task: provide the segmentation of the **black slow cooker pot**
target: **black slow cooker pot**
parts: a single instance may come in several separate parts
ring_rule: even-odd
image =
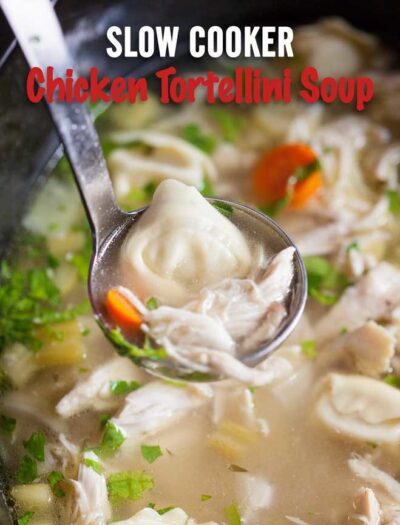
[[[190,26],[195,25],[288,25],[292,26],[315,21],[322,17],[331,16],[343,17],[357,27],[375,33],[400,57],[400,0],[370,0],[366,3],[355,0],[305,0],[301,2],[292,0],[216,0],[205,2],[196,2],[189,0],[58,0],[57,9],[80,74],[85,74],[90,67],[97,66],[102,74],[107,74],[111,76],[132,74],[141,75],[164,66],[161,59],[109,59],[106,54],[105,29],[111,25],[139,27],[145,25],[177,25],[181,27],[180,40],[183,45]],[[5,254],[14,230],[18,224],[37,183],[47,164],[59,146],[59,140],[53,128],[45,107],[28,103],[25,95],[25,81],[27,67],[14,41],[9,27],[0,12],[0,258]],[[6,525],[13,523],[4,505],[0,515],[0,523]],[[0,477],[0,491],[6,481]],[[181,56],[188,46],[182,45]]]

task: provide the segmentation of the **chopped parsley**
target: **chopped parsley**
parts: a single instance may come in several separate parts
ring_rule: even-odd
[[[41,462],[43,462],[45,458],[45,435],[40,431],[38,432],[34,432],[27,441],[23,441],[23,445],[26,451],[30,453],[32,457]]]
[[[242,467],[235,464],[231,464],[230,466],[229,464],[228,470],[239,473],[248,472],[248,470]]]
[[[203,186],[201,190],[201,194],[205,197],[212,197],[215,193],[215,191],[213,185],[211,181],[208,177],[204,177],[203,180]]]
[[[355,241],[350,242],[348,246],[346,248],[346,253],[349,253],[354,250],[354,251],[358,251],[360,250],[360,246],[358,241],[354,240]]]
[[[226,216],[228,216],[232,215],[233,211],[233,207],[229,204],[225,202],[219,201],[216,201],[212,202],[212,204],[220,213]]]
[[[141,385],[139,382],[135,381],[117,380],[115,380],[110,382],[110,392],[115,396],[122,396],[127,394],[138,389]]]
[[[170,506],[162,508],[161,508],[157,510],[157,511],[159,515],[163,515],[170,511],[174,509],[176,507]]]
[[[79,252],[71,253],[67,261],[71,264],[76,268],[79,277],[83,282],[87,281],[89,270],[93,249],[93,243],[91,233],[87,224],[78,229],[83,232],[85,236],[85,240],[83,248]]]
[[[279,212],[280,211],[288,205],[291,199],[291,194],[288,192],[285,196],[268,205],[263,206],[259,208],[262,213],[271,217],[275,217]]]
[[[119,350],[119,354],[129,357],[134,361],[139,361],[144,358],[154,360],[162,359],[166,357],[166,353],[164,348],[154,348],[146,337],[142,348],[127,341],[123,335],[119,327],[117,327],[109,331],[108,329],[105,333],[110,340]]]
[[[147,300],[146,305],[146,307],[150,310],[154,310],[159,307],[158,301],[155,297],[151,297]]]
[[[269,204],[259,208],[261,212],[271,217],[275,217],[280,211],[289,205],[292,200],[295,190],[295,185],[299,182],[303,181],[322,168],[319,158],[316,158],[308,164],[298,167],[289,178],[287,185],[286,192],[284,196]]]
[[[59,290],[51,278],[49,270],[45,268],[25,269],[11,269],[4,260],[1,265],[0,274],[0,351],[11,344],[17,342],[21,343],[31,350],[38,350],[42,344],[37,332],[38,327],[46,327],[54,323],[74,319],[81,311],[81,307],[65,309],[61,309],[61,300]]]
[[[350,284],[347,278],[327,260],[318,256],[309,256],[304,258],[304,263],[306,268],[308,279],[308,289],[309,295],[322,304],[327,305],[335,304],[346,287]]]
[[[83,457],[82,462],[86,467],[91,468],[98,474],[102,474],[102,468],[100,463],[90,458],[84,458]]]
[[[200,498],[202,502],[210,500],[213,497],[210,495],[206,494],[202,494]]]
[[[224,515],[227,522],[227,525],[242,525],[242,522],[240,514],[238,509],[236,505],[235,504],[231,504],[223,509]]]
[[[389,210],[393,215],[400,215],[400,194],[395,190],[387,190],[386,195],[388,200]]]
[[[16,427],[16,419],[7,416],[3,414],[0,414],[0,431],[4,434],[11,436],[14,431]]]
[[[146,491],[152,489],[154,486],[154,480],[149,474],[139,471],[128,471],[112,474],[107,481],[107,486],[110,499],[114,503],[119,500],[136,500],[141,499]]]
[[[156,446],[142,444],[141,447],[141,453],[144,459],[150,464],[157,460],[157,459],[163,455],[163,453],[160,447],[161,446],[155,445]]]
[[[198,148],[204,152],[208,154],[212,154],[216,148],[217,142],[215,135],[204,133],[196,123],[189,123],[183,128],[182,133],[182,137],[187,141]]]
[[[104,427],[104,431],[100,445],[95,450],[100,456],[104,457],[108,457],[113,455],[118,450],[125,440],[125,438],[122,433],[111,421],[107,421]]]
[[[400,377],[395,374],[388,374],[383,380],[385,383],[396,388],[400,389]]]
[[[16,480],[21,483],[25,484],[28,483],[32,483],[37,477],[37,462],[25,454],[22,459],[17,470],[16,475]]]
[[[233,113],[233,112],[222,108],[214,107],[209,111],[212,117],[218,125],[224,141],[229,142],[234,142],[239,132],[243,122],[241,118]]]
[[[296,183],[304,180],[311,176],[314,172],[321,170],[322,166],[320,161],[317,157],[314,160],[307,164],[303,166],[298,167],[293,173],[292,176]]]
[[[54,495],[58,497],[62,497],[66,496],[64,491],[60,486],[60,482],[64,480],[64,476],[62,472],[58,471],[53,471],[48,475],[47,480]]]
[[[32,511],[27,511],[21,516],[17,519],[17,524],[20,525],[27,525],[29,522],[33,517],[35,513]]]
[[[306,340],[301,343],[301,345],[302,351],[305,356],[312,360],[315,360],[318,354],[317,355],[316,346],[316,342],[313,340]]]
[[[112,415],[108,413],[103,413],[99,415],[100,428],[104,428],[107,422],[111,419]]]

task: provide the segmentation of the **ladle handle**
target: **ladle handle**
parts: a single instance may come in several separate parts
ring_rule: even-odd
[[[73,170],[97,244],[99,245],[122,219],[123,213],[116,204],[113,190],[97,133],[90,114],[85,104],[53,101],[47,105],[53,121],[56,126]],[[60,24],[50,0],[0,0],[0,4],[30,67],[38,67],[45,71],[48,66],[54,67],[54,76],[65,77],[66,69],[73,68],[73,61],[69,53]]]

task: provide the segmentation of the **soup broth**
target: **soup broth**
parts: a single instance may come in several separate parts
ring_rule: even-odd
[[[273,104],[248,108],[212,107],[202,103],[166,109],[153,98],[142,104],[110,107],[97,121],[118,202],[126,209],[136,209],[148,204],[156,187],[165,179],[174,179],[197,188],[203,195],[238,200],[273,216],[293,238],[303,256],[309,279],[309,300],[298,328],[276,352],[256,369],[268,377],[261,386],[231,379],[205,384],[157,379],[136,366],[129,358],[119,356],[95,323],[86,298],[86,280],[91,250],[90,234],[68,165],[63,157],[42,187],[26,217],[9,262],[3,262],[0,291],[1,449],[10,500],[21,523],[36,525],[164,524],[169,525],[332,525],[345,524],[394,525],[400,522],[399,449],[400,435],[400,371],[398,354],[400,283],[398,158],[400,149],[395,108],[398,95],[392,84],[399,74],[388,70],[378,41],[335,19],[298,29],[294,39],[295,53],[325,75],[336,77],[374,70],[378,92],[383,93],[360,114],[341,106],[306,105],[294,100],[289,106]],[[282,194],[272,188],[276,158],[284,168],[278,175],[288,181]],[[267,73],[285,66],[281,59],[260,63]],[[259,234],[249,222],[247,235],[257,241]]]

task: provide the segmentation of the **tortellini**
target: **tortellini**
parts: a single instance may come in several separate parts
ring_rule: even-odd
[[[133,188],[140,188],[151,182],[157,183],[168,178],[172,178],[201,189],[203,187],[205,178],[214,179],[216,175],[216,169],[210,158],[200,150],[184,140],[174,136],[152,131],[136,131],[114,134],[111,139],[122,146],[112,151],[108,158],[108,162],[116,195],[119,199],[123,199]],[[131,144],[137,144],[144,147],[132,147]]]
[[[249,273],[251,265],[250,248],[245,238],[238,228],[209,203],[194,187],[190,187],[171,179],[162,182],[155,192],[152,203],[130,232],[122,247],[121,258],[121,268],[124,285],[131,289],[143,300],[150,296],[156,296],[162,303],[174,306],[181,306],[196,295],[199,290],[230,277],[242,278]]]
[[[326,426],[335,432],[354,439],[366,442],[383,443],[400,443],[400,391],[393,387],[388,385],[381,381],[357,375],[347,375],[335,373],[329,373],[321,382],[317,390],[318,397],[315,408],[318,419]]]

